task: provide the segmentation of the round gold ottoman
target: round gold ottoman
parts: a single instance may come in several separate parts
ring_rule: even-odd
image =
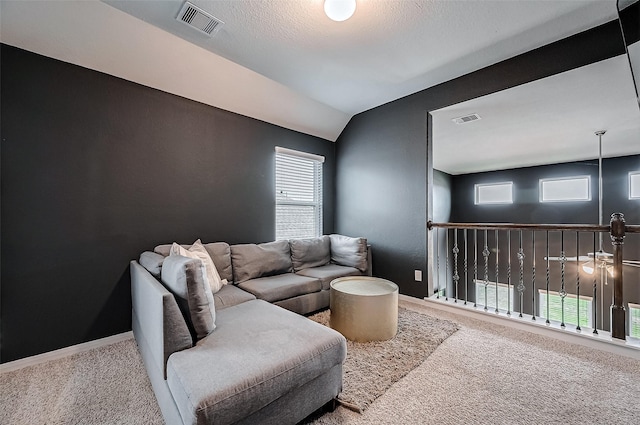
[[[396,335],[398,319],[398,286],[393,282],[379,278],[364,276],[337,278],[330,283],[330,326],[350,340],[360,342],[389,340]]]

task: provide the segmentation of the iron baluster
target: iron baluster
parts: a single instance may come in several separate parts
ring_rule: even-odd
[[[474,290],[475,288],[478,277],[478,258],[477,233],[477,229],[474,229]],[[477,307],[477,291],[475,291],[474,302],[474,307]]]
[[[464,247],[465,251],[464,260],[464,270],[465,292],[465,298],[464,305],[467,305],[468,297],[468,284],[469,286],[468,277],[468,248],[467,233],[467,229],[463,229],[464,243]]]
[[[577,308],[577,324],[576,331],[579,332],[581,331],[580,322],[580,275],[579,252],[579,231],[576,234],[576,296],[577,302],[576,306]]]
[[[517,287],[519,292],[520,308],[519,317],[522,318],[523,316],[523,297],[525,288],[524,281],[524,261],[525,255],[523,250],[522,241],[522,229],[519,232],[519,248],[517,256],[519,261],[519,283]]]
[[[532,321],[536,321],[536,302],[535,304],[536,298],[535,284],[536,270],[536,266],[535,243],[535,231],[532,231],[532,281],[531,279],[532,285]]]
[[[593,325],[593,334],[598,335],[597,326],[597,315],[598,305],[597,300],[598,302],[597,295],[597,275],[596,270],[597,272],[596,263],[596,232],[594,232],[593,239],[593,307],[593,311],[594,315],[593,320],[594,320]]]
[[[561,271],[561,289],[559,293],[561,300],[561,328],[565,329],[564,316],[564,308],[565,298],[567,294],[565,288],[565,267],[567,259],[565,254],[564,247],[564,231],[561,231],[561,253],[560,257]]]
[[[496,261],[495,288],[496,298],[495,309],[495,313],[499,313],[499,309],[498,307],[499,303],[498,292],[498,286],[499,278],[498,280],[499,268],[499,256],[498,251],[499,253],[498,236],[498,230],[495,230],[496,248]]]
[[[508,246],[507,251],[508,255],[507,278],[507,304],[508,302],[507,309],[507,316],[510,316],[511,314],[510,310],[511,306],[510,302],[511,298],[510,295],[511,273],[511,230],[508,230]]]
[[[454,231],[454,245],[452,250],[453,254],[454,268],[454,273],[452,278],[454,287],[454,303],[457,303],[458,297],[458,284],[459,280],[458,267],[458,255],[459,251],[458,244],[458,230],[457,227]]]
[[[449,229],[447,229],[445,234],[446,236],[446,241],[445,239],[446,247],[446,267],[444,295],[445,301],[448,301],[448,296],[447,291],[448,287],[449,267]]]
[[[488,305],[487,294],[487,289],[489,281],[488,270],[488,260],[490,253],[488,246],[488,236],[486,228],[484,234],[484,248],[482,253],[484,258],[484,310],[486,311],[488,310],[487,303]]]
[[[440,285],[440,266],[439,257],[440,259],[439,250],[439,240],[438,236],[440,228],[436,228],[435,238],[436,252],[436,273],[437,289],[436,296],[438,300],[440,297],[441,286]]]
[[[549,315],[549,294],[550,274],[550,270],[549,247],[549,232],[547,229],[546,234],[546,324],[548,325],[550,324]]]

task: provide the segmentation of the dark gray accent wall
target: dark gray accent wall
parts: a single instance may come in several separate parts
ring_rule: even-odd
[[[598,223],[598,159],[593,160],[505,170],[452,176],[452,221],[475,223],[483,222],[538,223],[561,223],[565,224]],[[640,200],[629,200],[629,171],[640,171],[640,155],[603,159],[603,224],[608,224],[611,214],[615,212],[623,212],[630,225],[640,223]],[[539,201],[539,179],[569,177],[588,175],[591,179],[591,200],[575,202],[551,202],[543,203]],[[502,182],[513,181],[514,195],[513,204],[474,205],[474,184]]]
[[[613,21],[606,24],[411,95],[359,114],[352,119],[337,141],[336,198],[336,230],[341,233],[366,236],[373,246],[373,274],[395,281],[403,294],[421,297],[428,295],[427,281],[414,282],[414,269],[427,270],[427,112],[619,55],[625,52],[618,22]],[[429,55],[428,45],[422,54]]]
[[[326,156],[324,167],[324,233],[333,232],[335,144],[87,69],[2,45],[1,162],[1,280],[1,361],[4,362],[131,330],[131,307],[128,262],[155,245],[174,241],[189,243],[200,237],[204,242],[225,241],[232,243],[273,241],[275,230],[274,193],[274,149],[276,145]]]
[[[491,222],[570,224],[598,224],[598,159],[585,161],[452,176],[452,221],[474,223]],[[623,213],[627,224],[640,225],[640,199],[629,199],[629,173],[640,171],[640,155],[603,159],[603,224],[609,224],[612,213]],[[539,179],[579,176],[591,176],[591,201],[540,203],[539,198]],[[474,184],[502,182],[513,181],[513,204],[474,205]],[[640,303],[640,286],[634,283],[640,281],[640,269],[625,265],[623,272],[625,302]],[[523,232],[523,245],[525,256],[526,293],[527,301],[524,306],[525,313],[532,314],[532,308],[529,300],[531,295],[532,239],[530,232]],[[547,235],[543,232],[537,232],[536,260],[539,268],[536,278],[536,289],[545,288],[545,251]],[[623,259],[640,260],[640,234],[630,234],[625,237]],[[597,293],[602,298],[605,311],[601,318],[607,330],[609,321],[609,307],[612,303],[611,286]],[[593,251],[594,234],[590,232],[581,232],[580,237],[580,256]],[[549,237],[549,256],[558,256],[561,251],[561,234],[552,231]],[[505,256],[507,252],[506,235],[503,231],[500,236],[502,255],[500,270],[501,282],[506,282],[507,268]],[[564,236],[564,248],[569,258],[576,255],[576,237],[574,232],[567,232]],[[576,293],[575,285],[576,265],[571,261],[566,268],[567,283],[566,290],[572,294]],[[560,291],[560,272],[558,263],[551,263],[551,291]],[[580,272],[582,281],[582,294],[590,297],[593,276]],[[609,235],[603,234],[603,250],[610,253],[613,249]],[[493,269],[494,257],[491,257],[490,280],[495,280]],[[495,246],[495,239],[491,231],[488,238],[490,247]],[[513,245],[518,243],[518,234],[514,231],[511,237]],[[516,249],[512,248],[511,252],[512,262],[516,264],[515,255]],[[458,290],[462,295],[465,283],[461,283]],[[479,232],[480,245],[484,239],[483,234]],[[469,250],[469,258],[473,258],[473,250]],[[470,264],[470,276],[474,272]],[[600,241],[595,242],[598,250]],[[449,278],[449,289],[452,284]],[[470,299],[475,298],[472,292]]]

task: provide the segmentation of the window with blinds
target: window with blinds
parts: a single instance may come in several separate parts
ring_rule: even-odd
[[[640,305],[632,303],[628,303],[629,309],[628,316],[629,314],[629,336],[640,339]]]
[[[567,293],[564,302],[564,323],[567,324],[577,325],[579,323],[581,327],[593,327],[592,321],[593,313],[592,297],[582,296],[578,300],[575,294]],[[548,300],[546,290],[539,289],[539,317],[546,318],[547,312],[547,300],[549,305],[549,321],[562,322],[562,298],[560,294],[556,292],[549,291]]]
[[[276,240],[317,237],[322,235],[322,168],[324,157],[284,148],[276,147],[275,165],[276,211]]]
[[[512,284],[510,288],[507,284],[500,283],[496,284],[495,282],[488,282],[485,286],[485,282],[481,280],[475,280],[476,305],[485,306],[485,294],[486,296],[486,308],[495,309],[496,305],[496,286],[498,289],[498,310],[509,311],[514,309],[514,293],[516,290]]]

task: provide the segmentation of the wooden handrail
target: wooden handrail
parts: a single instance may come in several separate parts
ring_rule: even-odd
[[[533,230],[573,231],[590,232],[610,232],[612,226],[608,225],[567,224],[535,224],[513,223],[462,223],[450,222],[446,223],[427,221],[427,227],[430,231],[433,228],[448,228],[488,230]],[[640,225],[625,225],[625,233],[640,233]]]

